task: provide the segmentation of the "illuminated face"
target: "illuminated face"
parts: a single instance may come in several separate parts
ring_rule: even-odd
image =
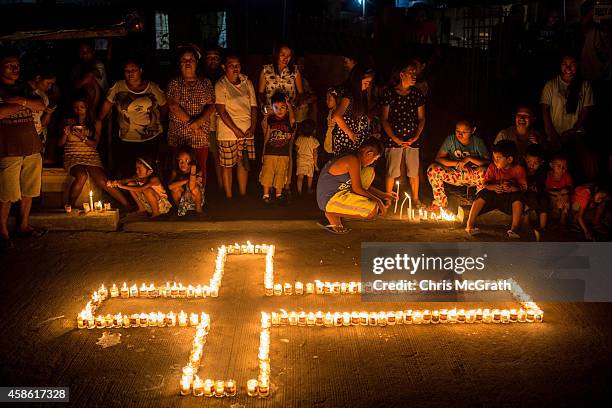
[[[86,115],[87,111],[87,104],[83,101],[78,101],[74,102],[73,107],[74,113],[78,116],[82,116]]]
[[[506,157],[502,154],[499,152],[493,152],[493,161],[495,165],[498,169],[502,169],[506,168],[512,163],[513,159],[512,157]]]
[[[373,80],[373,75],[369,74],[367,75],[365,75],[362,80],[362,91],[363,91],[367,90],[370,86]]]
[[[529,129],[531,127],[534,118],[532,112],[527,108],[519,108],[515,116],[515,124],[517,128]]]
[[[561,64],[561,73],[563,81],[569,82],[575,77],[577,70],[577,63],[576,59],[570,56],[563,57]]]
[[[599,204],[607,200],[608,196],[607,192],[602,191],[598,191],[593,197],[593,201],[598,204]]]
[[[402,87],[407,88],[416,84],[417,75],[417,71],[415,67],[408,67],[401,72],[400,73],[400,80]]]
[[[125,79],[128,83],[135,84],[140,83],[142,75],[142,69],[137,65],[133,63],[130,63],[125,65],[124,70],[124,75]]]
[[[220,67],[221,63],[221,57],[219,53],[215,50],[216,51],[210,51],[206,54],[205,61],[206,66],[208,70],[213,71],[217,70]]]
[[[2,61],[1,71],[0,76],[9,82],[14,82],[18,80],[20,75],[20,63],[17,57],[9,56]]]
[[[178,167],[181,172],[185,173],[189,172],[191,163],[190,158],[188,154],[184,152],[183,152],[178,155],[177,160]]]
[[[93,61],[95,54],[94,56],[94,51],[90,45],[86,44],[81,44],[79,50],[79,56],[81,60],[85,62],[89,62]]]
[[[288,65],[290,61],[292,56],[292,52],[290,48],[286,47],[282,47],[280,50],[278,58],[278,64],[283,67]]]
[[[346,71],[350,72],[355,65],[356,65],[356,61],[355,60],[348,57],[343,57],[343,66]]]
[[[180,68],[181,72],[184,77],[193,77],[196,75],[197,63],[197,59],[195,55],[191,52],[184,52],[180,59]]]
[[[52,87],[55,84],[56,80],[55,78],[51,78],[49,79],[44,79],[37,81],[36,85],[37,89],[43,92],[48,92]]]
[[[139,160],[136,163],[135,167],[136,171],[136,176],[139,178],[145,178],[151,175],[152,171],[147,167]]]
[[[287,104],[284,102],[274,102],[272,106],[275,116],[279,118],[284,118],[287,113],[288,107],[287,109]]]
[[[466,145],[470,143],[471,137],[474,130],[474,129],[468,126],[468,125],[464,123],[460,123],[456,125],[455,131],[455,135],[457,139],[461,144]]]
[[[226,74],[230,80],[231,81],[232,81],[239,77],[239,76],[241,72],[241,66],[240,61],[236,58],[229,58],[226,62],[224,69]]]
[[[561,159],[556,159],[551,162],[551,168],[555,176],[559,177],[566,173],[568,165],[567,160]]]
[[[528,172],[531,174],[535,173],[541,165],[543,161],[541,158],[527,155],[525,159],[527,167]]]

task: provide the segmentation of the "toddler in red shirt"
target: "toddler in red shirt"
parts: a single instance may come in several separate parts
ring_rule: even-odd
[[[566,224],[570,206],[570,195],[572,191],[573,181],[571,176],[568,171],[568,161],[566,157],[561,155],[555,155],[549,164],[551,168],[547,176],[545,184],[550,200],[552,216],[558,216],[562,225]]]

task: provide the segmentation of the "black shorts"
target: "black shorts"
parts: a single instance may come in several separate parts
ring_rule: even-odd
[[[512,204],[517,201],[523,202],[523,192],[499,193],[485,189],[483,189],[477,194],[476,199],[480,198],[485,201],[485,205],[481,211],[480,214],[486,213],[496,209],[510,215],[512,214]]]
[[[540,193],[532,191],[527,191],[529,192],[524,193],[524,197],[525,211],[535,211],[538,215],[543,213],[547,213],[549,208],[549,201],[548,197],[546,193]]]

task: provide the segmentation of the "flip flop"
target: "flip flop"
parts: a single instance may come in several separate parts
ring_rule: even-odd
[[[15,235],[20,238],[39,238],[47,234],[48,230],[43,228],[31,227],[31,229],[27,231],[23,232],[24,231],[16,231]]]
[[[511,239],[520,239],[520,235],[516,233],[516,232],[512,230],[508,230],[507,233],[507,237]]]
[[[337,225],[329,224],[325,225],[317,221],[317,225],[331,233],[339,235],[342,235],[347,233],[351,230],[348,228],[346,228],[342,225]]]
[[[465,230],[468,235],[472,236],[479,235],[481,232],[480,228],[476,228],[468,229],[466,228]]]

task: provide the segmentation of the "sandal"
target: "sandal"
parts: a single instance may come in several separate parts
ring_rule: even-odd
[[[520,239],[520,235],[516,233],[516,232],[512,230],[508,230],[507,233],[508,238],[513,239]]]
[[[47,234],[48,230],[43,228],[31,227],[29,230],[25,231],[18,231],[14,234],[20,238],[39,238]]]
[[[327,225],[317,222],[317,225],[331,233],[339,235],[347,234],[350,230],[351,229],[347,228],[340,224],[340,225],[327,224]]]
[[[473,236],[477,235],[481,233],[481,231],[479,228],[475,227],[476,228],[470,228],[472,229],[465,228],[465,231],[468,235]]]

